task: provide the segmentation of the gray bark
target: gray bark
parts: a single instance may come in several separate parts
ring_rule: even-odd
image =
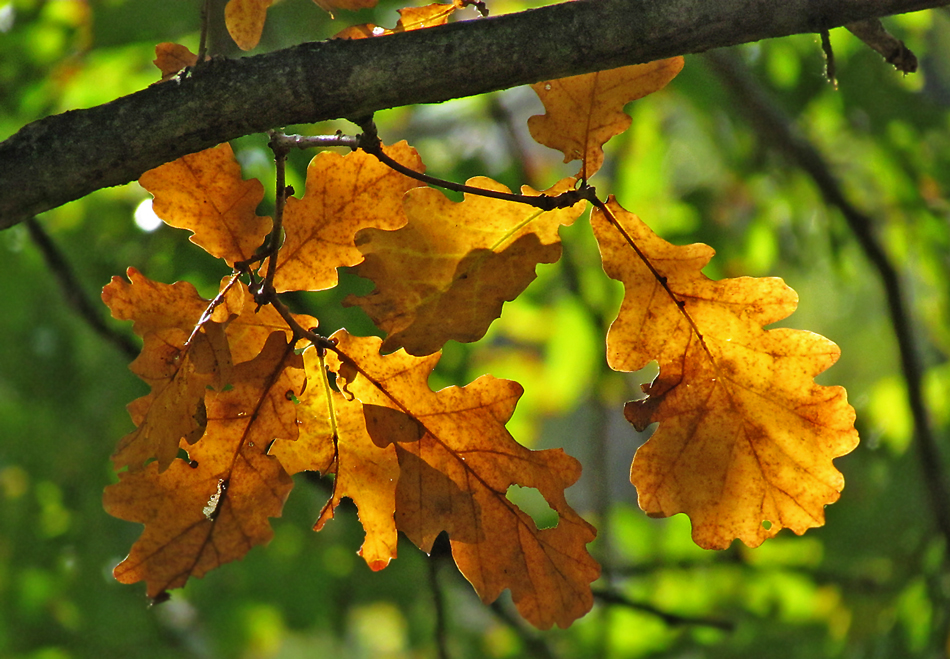
[[[163,83],[94,108],[66,112],[33,122],[0,144],[0,230],[103,187],[127,183],[160,164],[238,137],[285,125],[362,116],[384,108],[443,101],[546,80],[799,33],[813,33],[856,21],[942,6],[948,0],[581,0],[534,10],[366,40],[310,43],[263,55],[213,62],[184,79]]]

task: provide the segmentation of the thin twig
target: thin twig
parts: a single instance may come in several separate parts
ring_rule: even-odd
[[[905,74],[917,72],[918,61],[914,53],[907,48],[904,42],[891,35],[886,29],[880,19],[867,19],[867,20],[846,24],[845,28],[882,56],[899,71]]]
[[[526,204],[547,211],[563,208],[568,208],[583,200],[596,201],[596,194],[593,187],[585,184],[578,188],[553,196],[543,194],[536,196],[508,193],[469,186],[448,181],[417,172],[399,163],[384,153],[374,122],[371,117],[354,121],[365,131],[359,136],[359,148],[377,157],[380,161],[401,174],[427,184],[459,192],[496,199]]]
[[[764,143],[775,146],[813,179],[827,204],[838,208],[868,260],[877,271],[882,282],[900,354],[902,371],[907,384],[908,400],[914,422],[916,443],[923,475],[937,526],[944,538],[946,547],[950,551],[950,493],[942,467],[943,462],[928,415],[922,389],[923,371],[912,323],[898,273],[876,235],[872,219],[858,209],[847,197],[819,151],[796,130],[791,120],[768,97],[763,89],[751,79],[734,57],[718,52],[710,52],[704,57],[723,82],[742,101],[737,105],[746,112]]]
[[[283,210],[288,196],[293,194],[293,190],[286,185],[285,169],[286,159],[290,149],[287,142],[282,141],[277,137],[281,134],[277,132],[269,132],[270,138],[269,145],[274,154],[276,170],[275,209],[272,229],[264,252],[268,255],[268,263],[265,278],[261,286],[261,290],[272,289],[277,267],[278,252],[282,239],[282,224]]]
[[[275,131],[271,136],[270,146],[288,150],[294,148],[303,149],[312,148],[345,147],[355,150],[359,145],[359,138],[355,136],[350,136],[339,133],[332,135],[304,136],[300,135],[289,135]]]
[[[727,631],[734,630],[735,624],[727,620],[680,615],[668,612],[646,603],[633,601],[615,591],[594,589],[593,594],[596,599],[606,604],[618,605],[644,612],[660,618],[665,623],[672,626],[699,626],[710,627]]]
[[[447,631],[445,609],[445,603],[438,579],[438,565],[439,559],[430,556],[427,561],[430,590],[431,590],[435,609],[435,626],[434,635],[438,651],[438,655],[439,659],[449,659],[449,655],[447,645]]]
[[[92,304],[91,300],[79,282],[67,258],[34,217],[24,221],[30,237],[39,250],[47,266],[54,275],[66,301],[95,332],[117,347],[120,351],[132,360],[140,353],[140,347],[126,334],[115,330],[107,325],[100,310]]]
[[[496,600],[490,604],[490,608],[495,615],[510,628],[514,631],[524,645],[528,655],[540,659],[557,659],[556,655],[547,643],[540,637],[533,634],[522,625],[519,619],[514,616],[501,604],[500,600]]]

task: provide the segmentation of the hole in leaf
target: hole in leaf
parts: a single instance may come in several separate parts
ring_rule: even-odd
[[[517,485],[510,485],[505,496],[513,503],[532,518],[539,529],[551,528],[556,527],[559,519],[557,513],[552,509],[537,488],[524,487]]]
[[[764,520],[762,523],[763,528],[766,530],[770,530],[772,526],[772,522],[768,520]]]

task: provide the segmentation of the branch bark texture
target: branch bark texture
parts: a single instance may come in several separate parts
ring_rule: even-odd
[[[858,21],[941,6],[945,0],[579,0],[534,10],[365,40],[310,43],[263,55],[213,62],[186,78],[163,83],[94,108],[71,111],[31,123],[0,145],[0,230],[103,187],[128,183],[155,166],[231,139],[285,125],[364,116],[378,110],[411,104],[439,102],[545,80],[798,33],[813,33]]]

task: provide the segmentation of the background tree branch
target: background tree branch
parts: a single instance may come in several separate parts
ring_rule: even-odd
[[[101,106],[63,113],[31,123],[0,145],[0,229],[104,187],[127,183],[153,167],[231,139],[284,125],[363,116],[381,109],[420,103],[433,103],[545,80],[798,33],[816,32],[862,20],[941,6],[947,0],[781,0],[580,0],[535,10],[367,40],[309,43],[268,54],[231,60],[217,60],[182,79],[159,84]]]

